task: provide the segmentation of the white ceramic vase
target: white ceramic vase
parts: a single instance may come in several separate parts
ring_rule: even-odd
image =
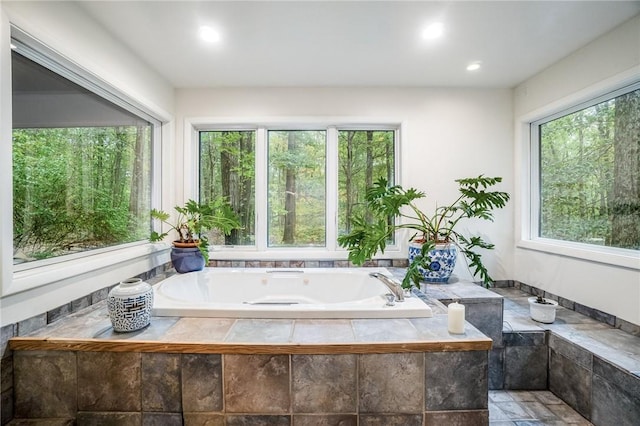
[[[556,309],[558,305],[556,301],[549,299],[544,299],[546,303],[536,303],[537,297],[529,297],[528,300],[530,308],[530,315],[533,320],[543,323],[549,324],[555,322],[556,313]]]
[[[115,332],[132,332],[144,328],[150,324],[153,301],[153,291],[151,286],[147,283],[138,278],[132,278],[121,282],[110,291],[107,299],[108,311]]]

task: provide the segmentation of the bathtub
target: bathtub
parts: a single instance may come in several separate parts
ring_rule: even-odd
[[[202,271],[174,275],[154,286],[154,306],[152,314],[156,316],[255,318],[393,318],[432,317],[431,308],[417,297],[405,297],[404,301],[388,307],[386,295],[390,290],[379,280],[368,275],[372,272],[380,272],[392,276],[385,268],[340,268],[276,269],[254,268],[241,269],[229,268],[206,268]]]

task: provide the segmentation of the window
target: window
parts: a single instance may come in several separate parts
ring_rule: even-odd
[[[538,186],[539,206],[533,211],[538,220],[533,222],[533,235],[541,238],[624,249],[640,250],[640,82],[532,124],[532,142],[537,153],[538,165],[534,164],[534,170],[538,168],[538,174],[534,181]]]
[[[243,223],[243,229],[229,236],[216,236],[216,244],[220,246],[232,246],[237,250],[247,249],[279,252],[287,248],[333,252],[337,251],[337,235],[349,232],[351,215],[363,211],[365,190],[382,176],[392,183],[396,182],[399,125],[365,125],[352,128],[339,123],[319,126],[309,122],[302,126],[291,123],[281,124],[243,125],[234,123],[230,129],[212,129],[206,124],[197,132],[199,144],[199,196],[204,201],[221,194],[227,198]]]
[[[200,159],[200,200],[207,203],[220,195],[224,196],[229,202],[239,218],[242,228],[234,230],[228,236],[214,230],[209,237],[211,243],[217,245],[255,245],[255,131],[204,131],[199,133]]]
[[[45,67],[43,57],[16,42],[21,47],[12,53],[13,234],[14,264],[78,253],[148,239],[150,228],[152,143],[154,126],[151,122],[84,87],[58,64]]]

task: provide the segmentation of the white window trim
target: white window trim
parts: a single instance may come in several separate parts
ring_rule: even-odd
[[[266,182],[267,174],[266,137],[268,129],[289,130],[327,130],[327,158],[332,157],[334,161],[327,161],[326,168],[327,189],[331,186],[337,188],[337,159],[338,155],[337,140],[338,130],[352,129],[395,130],[395,157],[396,183],[400,185],[404,177],[400,164],[404,161],[402,146],[407,142],[402,140],[406,134],[407,121],[400,119],[388,119],[361,117],[193,117],[184,119],[184,170],[191,170],[191,174],[185,176],[184,190],[185,198],[198,199],[199,184],[198,143],[198,135],[200,131],[243,130],[256,130],[256,180]],[[256,245],[231,247],[216,246],[211,249],[211,260],[347,260],[348,252],[337,245],[337,191],[327,190],[326,209],[326,247],[267,247],[266,233],[257,232],[256,237]],[[267,188],[263,185],[256,185],[256,230],[265,230],[267,225]],[[400,235],[396,237],[397,244],[387,246],[384,253],[378,253],[373,259],[397,259],[406,257],[407,244],[404,237]]]
[[[4,189],[0,194],[3,220],[0,264],[3,269],[0,290],[1,297],[13,295],[51,284],[73,279],[99,270],[108,271],[116,280],[124,266],[137,265],[136,269],[142,268],[148,270],[168,261],[168,244],[153,244],[142,241],[114,246],[45,260],[13,265],[13,222],[12,173],[1,173],[0,184]],[[86,70],[16,27],[11,25],[11,37],[28,49],[28,57],[118,105],[138,115],[154,124],[152,154],[151,203],[153,207],[160,206],[162,186],[162,163],[163,135],[167,137],[171,127],[166,123],[167,119],[163,114],[152,111],[141,103],[104,80]],[[3,58],[2,81],[2,113],[0,123],[3,130],[0,156],[5,160],[3,169],[12,170],[12,157],[11,72],[4,72],[11,69],[11,51],[8,43],[4,43],[0,52]]]
[[[516,163],[520,170],[520,189],[521,199],[519,205],[520,213],[516,222],[516,247],[624,268],[640,270],[640,251],[543,238],[538,236],[539,188],[539,155],[538,142],[532,135],[531,126],[547,118],[576,109],[588,102],[636,83],[640,78],[640,66],[627,71],[589,87],[518,118],[515,123],[516,135]]]

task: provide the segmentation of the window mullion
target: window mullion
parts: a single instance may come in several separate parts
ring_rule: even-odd
[[[255,165],[255,206],[256,236],[255,234],[256,248],[259,252],[267,250],[267,236],[268,228],[267,224],[268,198],[268,172],[267,131],[265,127],[259,127],[256,132]]]
[[[333,251],[337,250],[337,234],[338,202],[338,132],[336,127],[327,127],[326,170],[325,178],[326,190],[326,246],[328,250]]]

